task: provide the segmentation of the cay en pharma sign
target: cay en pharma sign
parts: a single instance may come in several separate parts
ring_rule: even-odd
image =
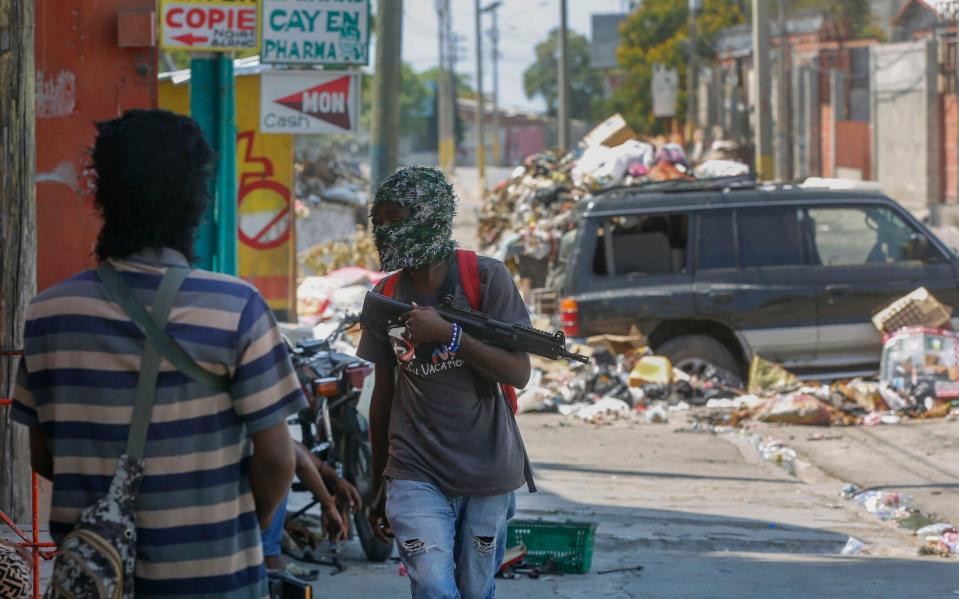
[[[370,0],[262,0],[262,36],[261,63],[277,64],[367,65],[369,61],[369,40]]]
[[[305,71],[268,71],[261,74],[261,100],[260,131],[264,133],[288,133],[311,134],[352,132],[356,130],[359,117],[359,103],[360,87],[358,74],[339,72]]]

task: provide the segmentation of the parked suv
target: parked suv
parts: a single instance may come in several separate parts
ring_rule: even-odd
[[[922,285],[948,306],[959,307],[959,256],[898,204],[880,193],[755,186],[741,181],[671,182],[610,191],[579,207],[577,227],[566,233],[549,286],[558,292],[563,327],[568,337],[585,337],[604,333],[625,334],[636,324],[656,351],[689,372],[706,371],[711,365],[743,380],[752,356],[757,354],[799,373],[844,376],[876,373],[881,351],[881,337],[870,322],[872,315],[890,302]]]

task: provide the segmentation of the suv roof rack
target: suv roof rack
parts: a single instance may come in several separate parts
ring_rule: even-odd
[[[692,180],[679,179],[664,181],[648,182],[640,185],[626,186],[620,186],[607,190],[604,194],[613,191],[624,191],[644,193],[674,193],[739,189],[754,189],[758,186],[753,174]]]

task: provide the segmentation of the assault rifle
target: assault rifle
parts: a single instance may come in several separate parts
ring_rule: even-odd
[[[589,357],[569,352],[566,348],[564,332],[559,331],[552,334],[519,324],[511,324],[493,319],[485,313],[454,305],[453,299],[450,295],[440,306],[434,307],[439,315],[448,321],[458,323],[468,334],[481,341],[502,348],[534,354],[553,360],[562,359],[576,360],[585,364],[589,362]],[[405,326],[399,317],[413,309],[412,305],[372,292],[367,292],[360,320],[363,329],[368,329],[377,334],[385,335],[390,328]]]

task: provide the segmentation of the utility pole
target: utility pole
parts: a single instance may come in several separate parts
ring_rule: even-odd
[[[489,31],[491,43],[492,72],[493,86],[492,96],[493,110],[493,121],[492,160],[494,165],[499,166],[501,163],[501,154],[500,139],[501,135],[500,124],[500,118],[498,102],[498,71],[499,53],[498,49],[499,35],[497,9],[501,8],[502,2],[496,1],[484,8],[482,12],[490,12],[492,17],[492,25]]]
[[[696,45],[697,34],[696,21],[696,14],[700,0],[688,0],[688,49],[686,119],[686,142],[687,146],[692,144],[697,118],[697,103],[698,67]]]
[[[402,13],[403,9],[403,0],[378,1],[378,13],[376,17],[376,49],[372,108],[373,108],[371,153],[371,184],[375,188],[395,170],[397,164],[399,117],[399,100],[401,89]]]
[[[752,0],[752,32],[755,85],[753,92],[755,119],[755,167],[758,180],[770,180],[773,176],[772,137],[771,124],[770,95],[771,90],[769,56],[769,0]]]
[[[459,112],[459,99],[458,80],[456,66],[460,59],[462,50],[460,44],[462,40],[462,36],[454,32],[452,26],[452,16],[451,11],[447,17],[448,29],[450,33],[448,37],[449,45],[448,51],[449,75],[450,84],[449,89],[449,102],[450,110],[447,115],[448,123],[447,127],[450,137],[450,145],[449,156],[451,173],[455,169],[457,154],[457,127]]]
[[[449,59],[448,55],[450,31],[448,27],[449,0],[436,0],[436,7],[438,23],[439,63],[437,82],[437,136],[438,162],[441,169],[449,174],[450,170],[448,154],[449,150],[448,143],[451,133],[448,129],[447,113],[452,110],[450,90],[450,74],[448,66]]]
[[[560,0],[560,22],[558,46],[559,52],[558,97],[558,134],[559,140],[558,144],[561,151],[565,152],[570,149],[570,103],[568,62],[567,9],[567,0]]]
[[[777,118],[776,129],[777,133],[776,164],[776,178],[782,181],[792,180],[792,166],[790,126],[790,120],[791,112],[789,70],[788,66],[789,56],[789,41],[787,33],[787,0],[778,0],[779,42],[777,100]]]
[[[482,10],[480,6],[480,0],[474,0],[475,8],[475,46],[476,74],[476,104],[475,115],[476,159],[479,193],[480,200],[484,197],[486,189],[484,120],[485,102],[484,103],[482,77],[483,73],[482,64],[482,37],[481,24]]]
[[[27,305],[35,292],[36,270],[35,165],[35,119],[34,4],[33,0],[0,0],[0,130],[5,147],[0,158],[0,260],[3,275],[0,282],[0,400],[12,397],[19,358],[13,352],[24,347],[24,318]],[[17,522],[28,522],[31,503],[31,473],[28,434],[26,427],[14,425],[11,416],[12,408],[4,403],[0,408],[0,510]]]

